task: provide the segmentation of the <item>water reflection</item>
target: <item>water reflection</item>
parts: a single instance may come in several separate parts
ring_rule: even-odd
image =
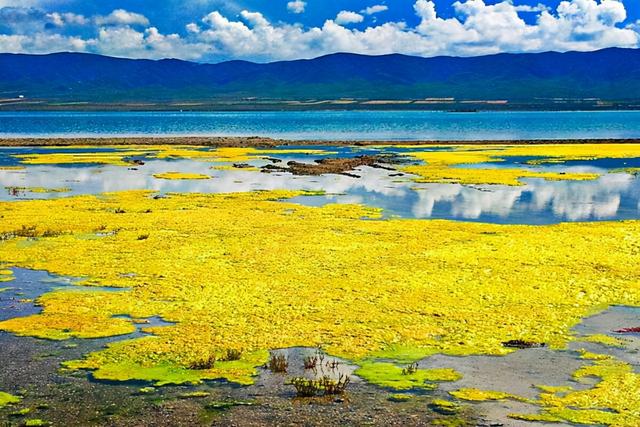
[[[29,166],[23,170],[0,170],[0,188],[11,187],[69,188],[67,193],[35,193],[27,191],[18,192],[6,190],[0,193],[0,200],[65,197],[80,194],[94,194],[127,190],[146,189],[163,193],[178,192],[222,193],[280,189],[324,191],[327,195],[292,199],[297,203],[317,206],[329,203],[357,203],[383,208],[387,217],[451,219],[500,223],[543,224],[565,221],[582,221],[636,219],[640,217],[640,178],[626,173],[606,173],[607,169],[588,165],[572,166],[564,169],[597,170],[605,175],[595,181],[547,181],[540,179],[525,180],[526,185],[517,187],[499,186],[471,186],[455,184],[415,184],[408,175],[398,177],[393,171],[364,167],[357,170],[358,178],[340,175],[306,176],[295,176],[285,173],[266,174],[254,171],[212,169],[212,163],[190,160],[153,160],[140,167],[131,169],[115,166],[95,166],[89,167]],[[192,181],[157,179],[152,175],[169,171],[186,172],[210,175],[212,179]],[[307,156],[286,160],[309,161],[313,159]],[[256,165],[264,164],[263,159],[251,162]]]

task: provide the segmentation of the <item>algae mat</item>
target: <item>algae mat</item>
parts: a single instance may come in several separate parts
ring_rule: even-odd
[[[640,222],[576,223],[540,227],[394,219],[382,220],[378,210],[355,205],[331,205],[319,208],[301,206],[285,200],[305,193],[283,191],[209,195],[175,194],[155,199],[153,193],[140,191],[39,201],[0,203],[0,261],[5,264],[83,278],[81,284],[120,287],[116,291],[68,289],[51,292],[41,297],[42,314],[0,322],[0,329],[21,335],[59,340],[73,337],[92,338],[127,334],[135,331],[135,320],[158,316],[176,325],[148,329],[154,335],[120,341],[81,360],[67,362],[68,369],[89,369],[97,380],[149,380],[159,384],[191,382],[220,378],[243,384],[251,383],[257,367],[265,363],[270,349],[321,346],[327,353],[354,361],[387,379],[398,366],[437,353],[457,355],[483,354],[500,355],[512,351],[501,344],[510,340],[542,342],[561,350],[572,339],[571,330],[581,319],[614,304],[640,306]],[[620,425],[637,425],[640,415],[633,397],[640,389],[638,374],[617,362],[600,361],[588,372],[604,380],[592,389],[594,398],[549,399],[541,404],[559,407],[553,417]],[[239,361],[222,361],[228,349],[243,351]],[[192,369],[213,356],[221,361],[208,369]],[[370,363],[392,362],[387,371]],[[566,411],[579,411],[582,417],[566,415]]]

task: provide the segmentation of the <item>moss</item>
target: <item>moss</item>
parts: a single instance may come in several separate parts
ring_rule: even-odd
[[[416,372],[408,374],[403,372],[403,368],[391,363],[379,362],[362,362],[360,366],[354,373],[369,382],[376,385],[398,390],[421,389],[431,389],[435,388],[433,382],[450,381],[456,381],[462,377],[452,369],[418,369]]]
[[[49,422],[45,421],[41,419],[27,419],[29,420],[25,420],[24,425],[26,427],[40,427],[49,426],[52,424]]]

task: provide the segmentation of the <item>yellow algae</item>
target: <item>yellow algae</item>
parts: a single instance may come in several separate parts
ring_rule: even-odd
[[[247,166],[241,167],[233,165],[217,165],[219,166],[215,166],[211,167],[211,169],[221,171],[240,171],[253,172],[260,171],[260,168],[253,166]]]
[[[432,382],[455,381],[460,379],[461,375],[451,369],[418,369],[414,372],[408,373],[395,364],[383,362],[362,362],[359,367],[354,373],[360,377],[373,384],[398,390],[406,390],[416,388],[420,388],[431,389],[435,387]]]
[[[15,279],[12,271],[7,269],[2,269],[4,270],[0,270],[0,283],[4,283],[12,281]],[[5,288],[5,290],[6,290],[10,288]]]
[[[511,154],[510,147],[506,147],[501,150],[491,149],[484,149],[476,147],[458,147],[451,151],[418,151],[407,153],[412,157],[421,160],[425,164],[407,166],[402,168],[404,172],[420,176],[414,181],[426,183],[490,184],[495,184],[515,186],[522,185],[521,178],[540,178],[548,180],[593,180],[598,178],[600,174],[577,173],[543,172],[514,168],[463,168],[454,166],[484,163],[491,161],[497,162],[504,161],[503,157],[518,154]]]
[[[592,424],[625,427],[634,427],[640,425],[640,374],[635,373],[631,365],[610,357],[596,361],[593,365],[584,366],[574,373],[574,378],[579,381],[587,377],[594,377],[600,380],[594,387],[584,390],[566,392],[561,396],[552,390],[541,394],[538,404],[543,408],[542,417],[554,418],[558,421],[562,421],[580,424]],[[513,417],[523,419],[521,415],[517,414]]]
[[[21,398],[10,394],[5,392],[0,392],[0,408],[2,408],[8,405],[9,405],[21,402]]]
[[[242,162],[261,158],[273,154],[327,155],[336,153],[320,149],[269,149],[225,147],[214,149],[208,149],[194,146],[162,145],[134,146],[120,147],[102,147],[114,150],[109,152],[99,151],[96,147],[96,151],[69,152],[69,151],[44,153],[18,154],[13,156],[24,165],[69,164],[95,164],[121,166],[132,166],[126,159],[132,157],[143,157],[147,159],[190,159],[211,162]],[[59,150],[58,146],[52,150]]]
[[[583,349],[579,350],[581,360],[582,359],[589,360],[604,360],[611,359],[611,356],[604,354],[590,352]],[[551,389],[547,389],[549,390],[544,390],[547,391],[554,391]]]
[[[210,176],[202,174],[189,173],[175,172],[166,172],[164,173],[154,174],[153,176],[158,179],[175,180],[206,180],[211,178]]]
[[[72,189],[65,187],[54,188],[38,187],[4,187],[7,189],[24,192],[39,193],[61,193],[70,192]]]
[[[266,349],[321,346],[329,353],[361,364],[388,354],[392,372],[404,360],[437,353],[457,355],[480,354],[501,355],[512,351],[501,344],[516,339],[547,344],[552,348],[563,348],[574,338],[570,331],[581,319],[615,305],[640,306],[640,222],[570,223],[546,226],[503,225],[394,219],[380,220],[380,210],[355,205],[303,206],[280,200],[305,194],[291,191],[226,194],[174,194],[154,200],[151,192],[133,191],[103,195],[0,203],[0,235],[35,225],[52,233],[34,238],[16,236],[0,242],[0,261],[6,265],[48,271],[54,274],[84,278],[84,284],[127,287],[116,292],[57,290],[38,299],[43,308],[42,314],[0,322],[0,329],[14,333],[56,339],[124,334],[134,329],[131,319],[159,316],[175,325],[146,329],[155,336],[119,342],[68,365],[75,369],[90,368],[97,379],[140,379],[158,382],[223,378],[245,384],[268,357]],[[190,369],[211,356],[220,361],[228,349],[245,349],[240,362],[217,362],[210,370]]]
[[[623,340],[619,338],[603,334],[596,334],[583,337],[579,337],[578,340],[581,341],[601,344],[606,346],[615,347],[624,347],[628,343]]]
[[[112,152],[62,152],[23,154],[13,155],[24,165],[76,164],[93,164],[123,166],[130,166],[131,164],[123,159],[132,156],[142,156],[146,154],[146,151],[126,150],[120,150]]]
[[[555,416],[548,414],[509,414],[508,417],[513,419],[532,422],[545,423],[554,423],[563,422],[564,420]]]
[[[458,399],[463,400],[480,402],[485,401],[502,400],[515,398],[520,399],[515,396],[507,393],[496,391],[481,390],[473,388],[462,388],[462,389],[451,391],[450,394]]]

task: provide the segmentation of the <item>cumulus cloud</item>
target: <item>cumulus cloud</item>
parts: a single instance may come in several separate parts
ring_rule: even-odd
[[[106,16],[101,16],[96,18],[96,23],[99,25],[119,25],[123,26],[136,25],[147,27],[150,23],[149,21],[145,16],[141,14],[130,12],[126,10],[122,9],[117,9],[112,12]]]
[[[383,12],[388,10],[388,6],[384,5],[375,5],[366,8],[361,11],[362,14],[367,15],[372,15]]]
[[[37,8],[0,8],[0,50],[15,52],[37,52],[61,50],[76,50],[123,56],[153,58],[171,57],[209,61],[215,61],[233,58],[263,61],[309,58],[340,51],[368,54],[398,53],[425,56],[447,55],[468,56],[503,52],[586,51],[610,47],[638,47],[640,42],[640,25],[624,24],[627,16],[624,4],[619,0],[562,0],[554,10],[542,5],[526,7],[515,5],[509,0],[489,5],[483,0],[458,0],[453,5],[453,17],[444,18],[439,14],[432,0],[416,0],[413,7],[418,20],[417,25],[408,25],[405,21],[375,23],[363,28],[350,28],[352,24],[363,23],[365,15],[383,12],[383,4],[371,6],[360,13],[345,10],[316,28],[283,22],[272,22],[259,12],[243,10],[233,18],[216,9],[196,22],[186,23],[182,34],[164,34],[143,15],[120,9],[105,16],[86,17],[67,13],[47,12]]]
[[[307,3],[304,1],[298,0],[294,0],[296,1],[291,1],[287,3],[287,8],[291,13],[298,14],[304,13]]]
[[[356,12],[350,11],[346,11],[342,10],[344,11],[339,12],[335,20],[338,25],[346,25],[350,24],[359,23],[363,21],[364,17]]]

